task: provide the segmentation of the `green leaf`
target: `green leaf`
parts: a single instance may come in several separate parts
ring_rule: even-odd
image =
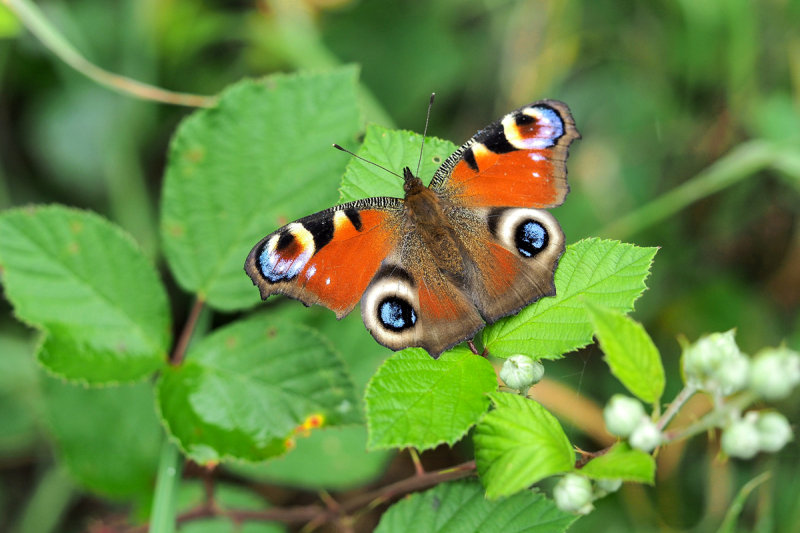
[[[95,214],[59,206],[48,206],[11,210],[0,215],[0,263],[6,295],[20,319],[41,329],[46,334],[38,352],[39,361],[52,373],[67,379],[93,384],[108,384],[136,380],[148,376],[164,364],[170,340],[170,317],[165,291],[153,267],[127,234]]]
[[[505,318],[484,329],[483,342],[494,356],[505,357],[520,353],[539,358],[557,358],[570,351],[583,347],[591,342],[593,330],[584,302],[590,302],[623,312],[631,311],[634,302],[646,288],[645,283],[656,248],[644,248],[609,240],[587,239],[568,246],[560,261],[555,277],[557,296],[541,299],[515,316]]]
[[[375,125],[370,125],[367,129],[364,141],[357,154],[367,160],[373,162],[399,174],[406,165],[416,172],[423,137],[419,134],[403,130],[391,130]],[[341,185],[341,201],[345,202],[374,196],[404,197],[403,180],[391,174],[363,161],[353,158],[348,165]],[[428,183],[437,169],[446,158],[458,148],[451,142],[433,137],[426,137],[422,162],[419,174],[424,183]]]
[[[626,442],[618,442],[606,453],[593,459],[580,469],[580,473],[592,479],[617,479],[650,484],[654,484],[655,460],[651,455],[640,450],[632,449]]]
[[[385,450],[366,452],[367,434],[365,425],[358,426],[331,427],[312,432],[306,437],[296,439],[296,447],[284,455],[260,464],[231,464],[226,467],[235,472],[265,482],[313,490],[349,490],[363,485],[373,480],[384,471],[392,455]]]
[[[369,436],[368,448],[413,447],[421,450],[433,448],[442,443],[453,444],[459,440],[488,408],[490,402],[485,394],[497,389],[496,375],[491,364],[485,359],[463,348],[457,348],[444,353],[435,361],[423,349],[413,348],[397,352],[384,363],[368,384],[365,398]]]
[[[153,386],[149,383],[143,383],[104,388],[91,388],[65,383],[53,378],[46,378],[43,385],[48,424],[56,443],[57,455],[78,483],[93,492],[116,499],[136,499],[140,504],[149,503],[152,493],[163,435],[153,406]]]
[[[314,490],[344,490],[365,484],[377,478],[385,469],[394,452],[385,450],[366,452],[367,434],[365,425],[340,427],[326,427],[305,437],[295,439],[296,446],[283,455],[258,464],[227,464],[226,468],[261,481]],[[331,340],[342,357],[353,379],[359,401],[363,398],[366,384],[382,362],[391,352],[377,343],[364,326],[359,313],[353,313],[338,321],[333,314],[319,306],[307,308],[294,302],[288,302],[273,314],[285,321],[294,320],[312,327]]]
[[[283,453],[294,432],[312,415],[322,415],[325,426],[358,422],[362,419],[353,385],[342,362],[326,339],[308,327],[271,320],[260,314],[220,329],[190,348],[182,366],[167,368],[157,386],[158,403],[164,423],[186,453],[196,462],[208,463],[230,458],[258,461]]]
[[[653,403],[657,402],[663,393],[665,382],[664,370],[658,350],[642,325],[621,313],[587,302],[586,306],[600,344],[612,373],[630,392],[646,402]]]
[[[577,519],[575,515],[558,510],[553,502],[541,494],[530,491],[522,492],[498,501],[485,500],[481,484],[474,480],[462,480],[442,484],[425,492],[413,494],[392,506],[381,518],[375,533],[413,532],[418,533],[453,533],[470,532],[493,533],[556,533],[565,531],[570,524]]]
[[[742,512],[747,499],[754,490],[769,479],[771,475],[771,471],[766,471],[755,477],[743,485],[737,493],[725,515],[725,518],[716,533],[734,533],[738,530],[736,522]]]
[[[332,142],[348,143],[359,132],[359,114],[356,87],[357,69],[349,67],[325,73],[271,76],[261,81],[246,80],[226,89],[214,108],[197,111],[181,124],[170,147],[163,194],[161,231],[168,262],[179,284],[188,291],[195,292],[213,307],[226,310],[240,309],[258,302],[258,292],[243,272],[243,263],[248,253],[258,240],[287,222],[333,205],[337,197],[336,186],[348,159],[330,146]]]
[[[570,443],[556,418],[536,402],[515,394],[497,392],[489,395],[496,408],[484,416],[477,426],[474,437],[476,463],[482,481],[486,489],[487,498],[493,499],[514,494],[550,475],[573,470],[574,454]]]

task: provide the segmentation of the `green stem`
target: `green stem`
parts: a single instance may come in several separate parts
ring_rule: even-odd
[[[605,227],[599,234],[619,239],[624,239],[670,217],[679,211],[699,200],[724,189],[772,165],[782,151],[772,143],[761,140],[754,140],[739,145],[706,169],[676,188]]]
[[[661,431],[665,428],[680,409],[694,394],[697,390],[695,387],[686,385],[678,394],[665,412],[657,422],[657,428]]]
[[[55,530],[59,523],[75,493],[75,488],[67,472],[62,467],[52,467],[38,480],[32,496],[27,502],[21,514],[18,523],[11,529],[16,533],[47,533]]]
[[[749,391],[741,394],[716,408],[702,418],[697,422],[683,429],[664,433],[663,443],[668,443],[690,438],[695,435],[702,433],[711,429],[722,425],[731,413],[742,410],[757,400],[757,396]]]
[[[175,530],[177,514],[177,493],[180,482],[182,465],[180,454],[177,447],[170,440],[165,440],[162,446],[153,501],[152,510],[149,527],[149,533],[173,533]]]
[[[83,57],[47,19],[38,7],[28,0],[0,0],[13,12],[17,15],[23,24],[52,52],[68,65],[94,81],[115,91],[147,100],[159,101],[164,103],[195,107],[208,107],[214,104],[216,98],[206,96],[168,91],[161,88],[109,72],[93,64]]]

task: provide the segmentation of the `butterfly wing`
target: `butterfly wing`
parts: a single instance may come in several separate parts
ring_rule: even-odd
[[[565,249],[565,237],[558,223],[551,214],[543,210],[524,208],[489,208],[491,209],[465,211],[461,217],[482,218],[482,223],[470,224],[470,236],[461,241],[475,268],[464,288],[486,323],[492,323],[503,317],[513,313],[543,297],[555,295],[554,273],[559,260]],[[454,219],[459,219],[457,208],[449,215]]]
[[[450,274],[441,271],[436,265],[430,249],[415,232],[404,235],[403,242],[387,258],[370,283],[361,300],[362,320],[377,342],[395,351],[410,346],[422,347],[435,357],[456,344],[474,335],[483,325],[483,320],[468,295],[458,288],[462,284]]]
[[[400,198],[376,197],[336,206],[293,222],[264,237],[251,251],[245,262],[245,270],[259,290],[263,300],[272,294],[280,293],[301,301],[307,306],[320,304],[334,311],[340,319],[353,309],[385,258],[397,244],[402,220],[403,207]]]
[[[567,104],[553,100],[543,100],[515,110],[477,133],[442,164],[431,181],[430,188],[460,204],[471,207],[514,207],[547,208],[560,205],[568,192],[566,162],[570,142],[580,137]]]

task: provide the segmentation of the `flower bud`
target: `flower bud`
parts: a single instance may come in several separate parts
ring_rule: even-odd
[[[631,447],[648,453],[657,447],[662,442],[662,436],[655,423],[647,417],[643,417],[638,425],[632,432],[629,438],[629,443]]]
[[[750,376],[750,388],[765,399],[772,400],[782,399],[788,396],[793,388],[800,382],[800,354],[787,348],[768,348],[760,352],[754,359]]]
[[[723,430],[721,440],[721,447],[724,452],[730,456],[745,459],[751,458],[759,452],[760,442],[759,432],[756,428],[755,422],[750,416],[745,418],[734,421],[727,427]]]
[[[499,374],[501,378],[508,387],[521,391],[526,391],[532,385],[538,382],[544,376],[544,367],[540,362],[536,361],[525,355],[514,355],[505,360]]]
[[[785,446],[793,437],[792,431],[788,421],[781,413],[774,412],[761,413],[756,423],[759,439],[759,447],[762,451],[771,452],[776,452]]]
[[[622,485],[622,479],[601,479],[596,481],[597,496],[600,496],[611,493],[616,492]]]
[[[553,490],[553,496],[557,507],[562,511],[583,514],[588,514],[593,508],[592,504],[593,496],[591,482],[585,477],[575,474],[566,474],[556,485]]]
[[[708,391],[716,390],[725,395],[738,391],[746,385],[749,365],[749,360],[739,349],[735,342],[733,329],[723,333],[715,333],[702,337],[684,351],[682,362],[687,384]]]
[[[636,399],[620,394],[615,394],[608,402],[603,411],[603,415],[606,426],[609,432],[614,435],[621,437],[628,437],[637,426],[645,415],[644,409],[641,403]]]

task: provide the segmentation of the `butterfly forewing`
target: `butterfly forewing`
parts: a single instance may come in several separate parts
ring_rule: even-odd
[[[551,100],[542,100],[513,111],[480,131],[444,162],[435,174],[430,187],[465,205],[473,207],[513,207],[550,208],[561,204],[568,193],[566,162],[570,142],[580,137],[566,103]]]
[[[331,208],[293,222],[264,237],[251,251],[245,263],[245,270],[259,288],[263,299],[272,294],[280,293],[301,301],[306,305],[320,304],[332,310],[341,318],[353,309],[382,262],[395,246],[402,219],[402,203],[401,199],[380,197],[356,201]]]

